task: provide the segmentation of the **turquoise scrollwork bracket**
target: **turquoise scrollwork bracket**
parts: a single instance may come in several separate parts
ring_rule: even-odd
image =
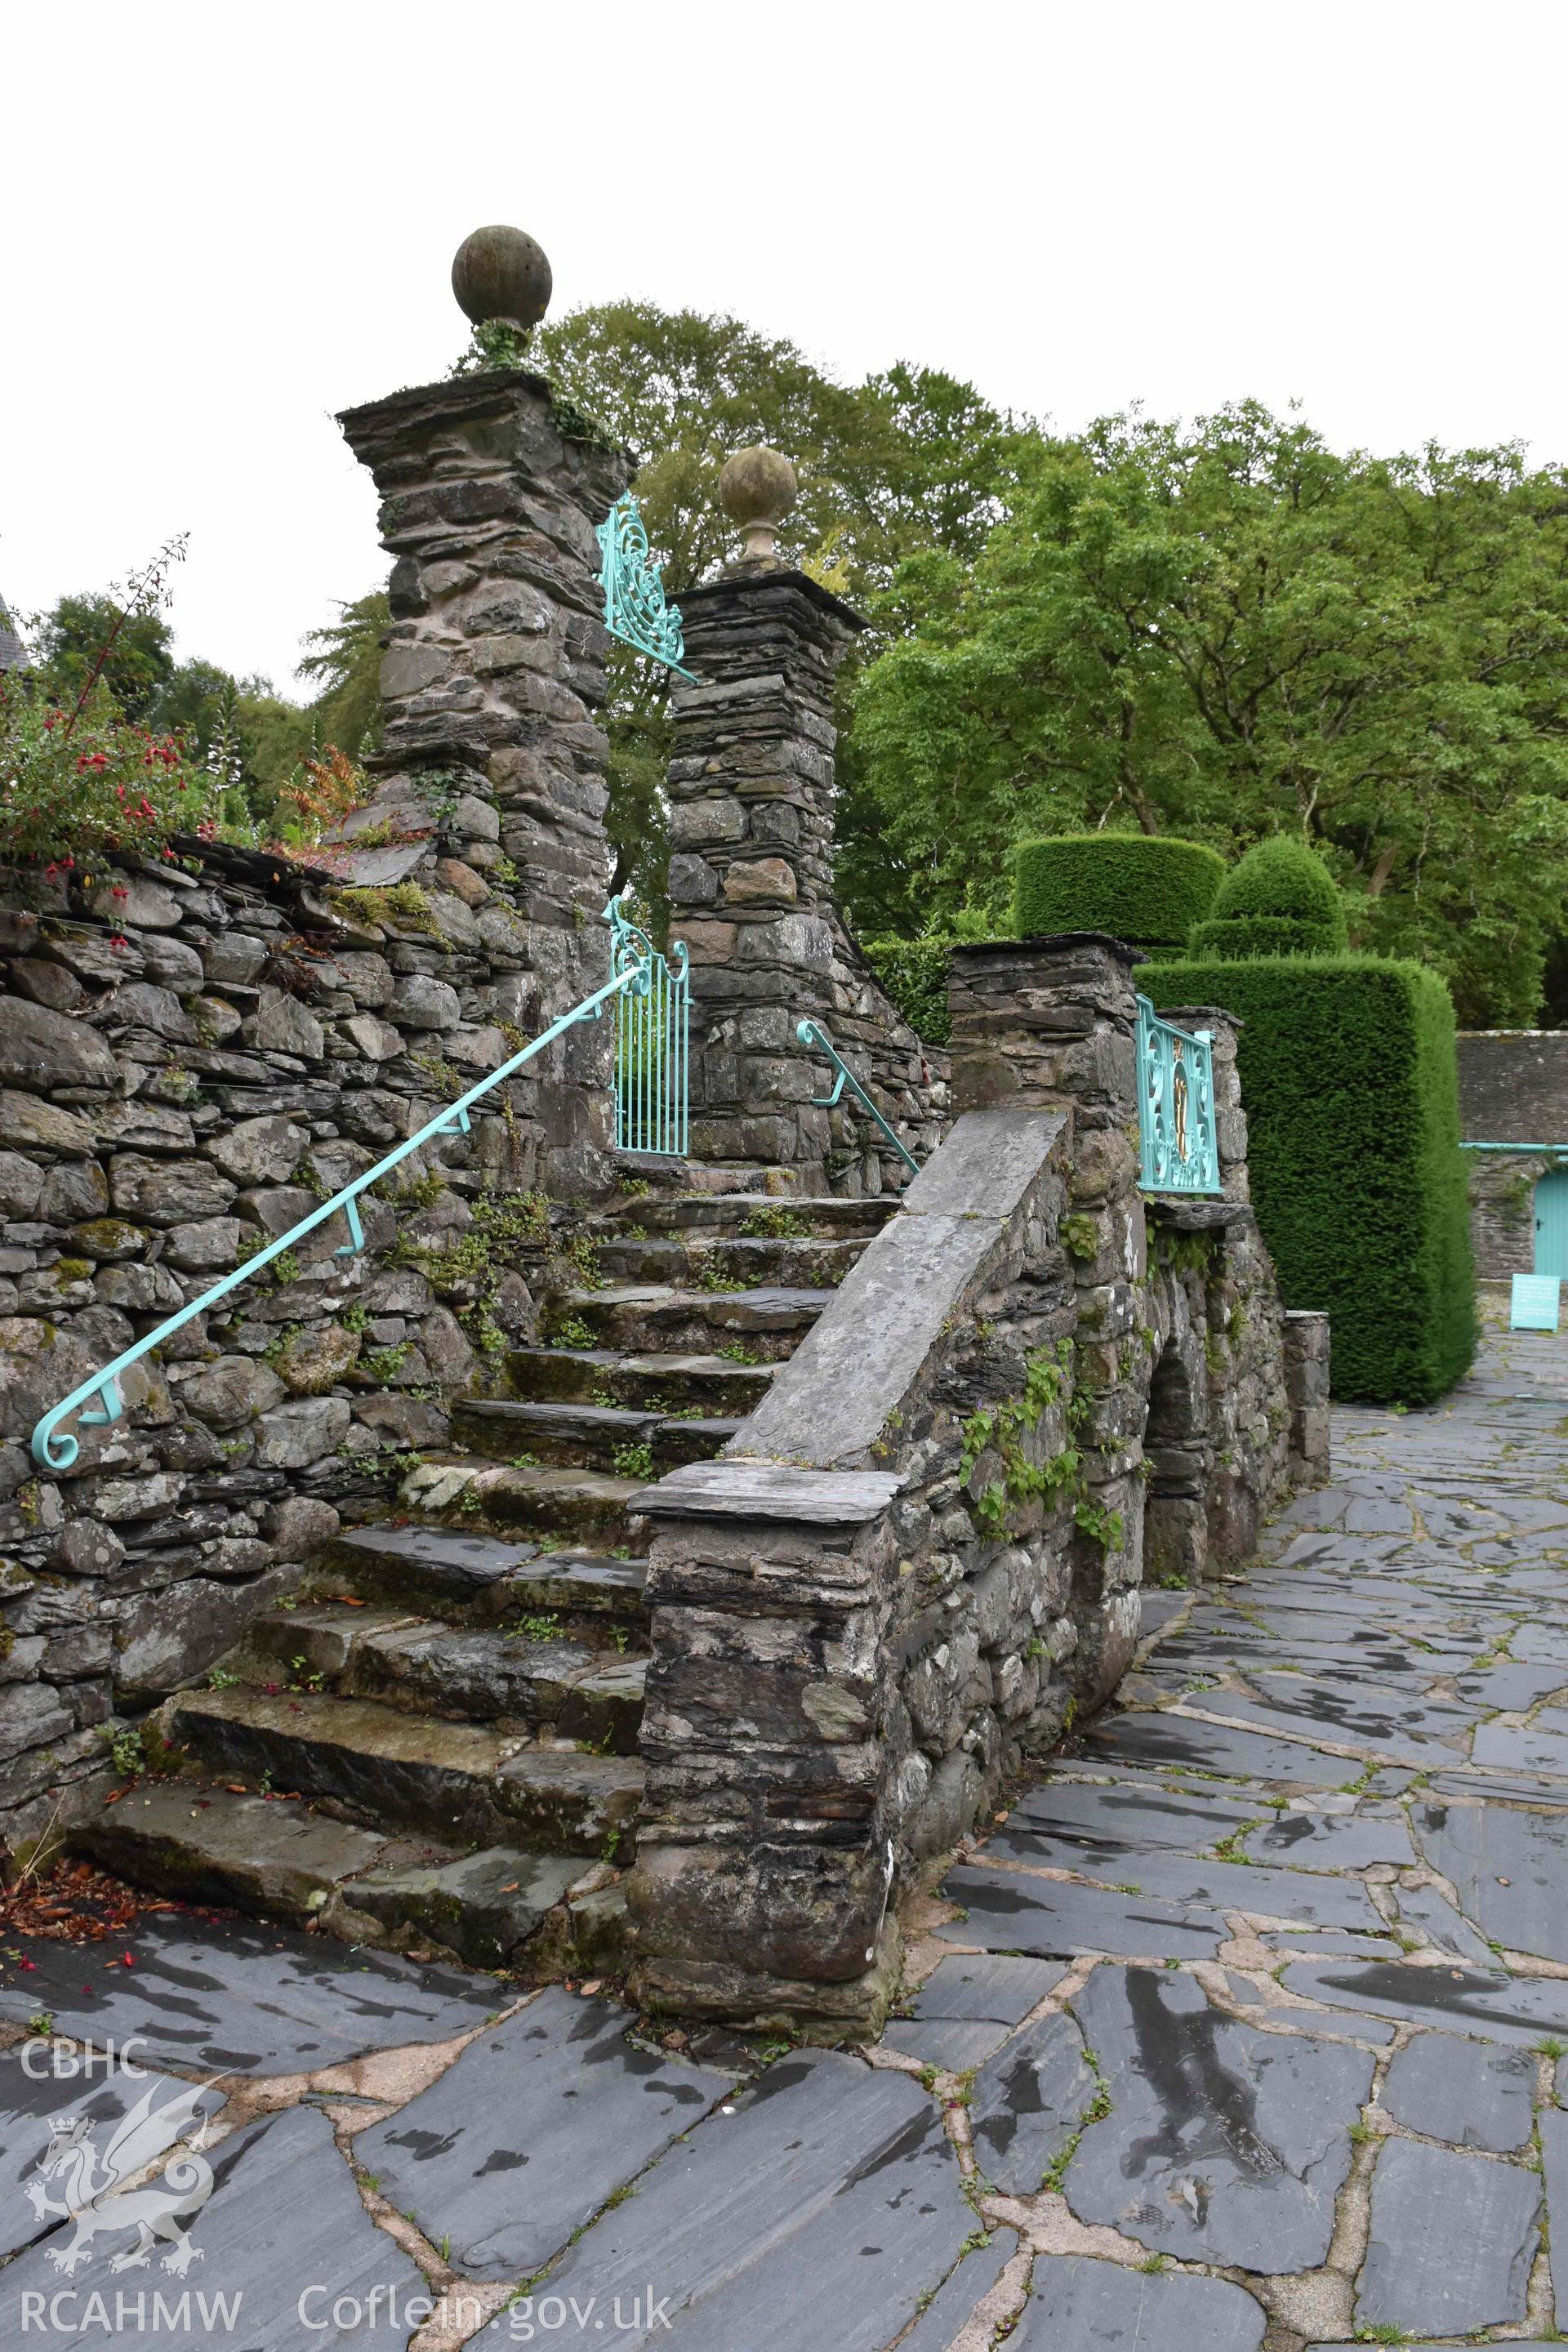
[[[611,634],[694,683],[694,675],[683,667],[684,645],[679,608],[666,603],[662,583],[635,499],[627,491],[595,529],[603,557],[600,578],[605,598],[603,620]]]

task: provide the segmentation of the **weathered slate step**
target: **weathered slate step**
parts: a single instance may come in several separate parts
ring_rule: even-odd
[[[602,1241],[596,1253],[599,1272],[612,1281],[707,1286],[707,1278],[721,1277],[741,1286],[765,1283],[788,1286],[838,1286],[862,1255],[868,1237],[819,1236],[753,1237],[699,1232],[691,1234]]]
[[[311,1811],[302,1805],[179,1780],[138,1782],[114,1806],[87,1818],[73,1834],[72,1843],[132,1882],[187,1900],[205,1901],[304,1924],[319,1912],[339,1883],[377,1864],[390,1843],[384,1834]]]
[[[278,1695],[242,1687],[180,1693],[163,1710],[169,1738],[211,1771],[269,1780],[270,1785],[343,1805],[377,1824],[426,1830],[449,1842],[525,1844],[544,1852],[595,1856],[628,1850],[643,1781],[640,1761],[535,1740],[479,1726],[411,1715],[374,1701],[293,1692]]]
[[[585,1872],[582,1856],[536,1853],[501,1845],[466,1854],[432,1842],[394,1838],[311,1811],[303,1802],[242,1793],[216,1783],[142,1781],[113,1808],[81,1823],[71,1843],[132,1883],[171,1895],[324,1928],[354,1943],[397,1947],[434,1941],[474,1966],[495,1967],[513,1958]]]
[[[518,1349],[507,1358],[509,1377],[518,1398],[526,1401],[609,1401],[615,1407],[665,1415],[696,1406],[713,1416],[748,1413],[763,1400],[775,1374],[773,1363],[741,1363],[732,1357],[710,1353],[626,1353],[618,1349]]]
[[[382,1601],[394,1591],[431,1615],[467,1603],[476,1616],[493,1619],[545,1612],[641,1623],[646,1566],[641,1560],[617,1559],[584,1548],[544,1552],[533,1544],[415,1524],[383,1521],[340,1535],[326,1555],[324,1576]]]
[[[647,1449],[646,1473],[657,1477],[670,1468],[716,1454],[742,1425],[739,1417],[676,1416],[579,1403],[467,1400],[453,1408],[454,1433],[463,1443],[497,1459],[516,1462],[524,1452],[558,1465],[588,1465],[614,1472],[617,1462],[625,1468],[628,1450]]]
[[[373,1698],[409,1711],[549,1734],[624,1754],[637,1753],[647,1661],[569,1638],[558,1616],[540,1612],[516,1628],[432,1622],[390,1612],[330,1603],[268,1613],[257,1619],[231,1663],[247,1684],[266,1684],[281,1675],[309,1691],[329,1686],[341,1696]]]
[[[568,1291],[563,1301],[566,1315],[585,1324],[601,1340],[630,1349],[711,1349],[726,1341],[744,1343],[760,1358],[777,1361],[787,1357],[837,1295],[831,1287],[766,1287],[710,1292],[677,1289],[661,1284]]]
[[[427,1458],[405,1482],[398,1495],[401,1505],[436,1517],[469,1516],[483,1523],[518,1527],[588,1540],[618,1541],[626,1537],[626,1517],[647,1481],[578,1466],[552,1465],[518,1468],[479,1459]]]
[[[632,1201],[602,1221],[607,1234],[629,1224],[655,1233],[705,1230],[753,1236],[784,1233],[873,1236],[899,1206],[899,1195],[886,1194],[860,1198],[834,1196],[780,1197],[767,1192],[727,1192],[714,1193],[680,1192],[669,1197]]]

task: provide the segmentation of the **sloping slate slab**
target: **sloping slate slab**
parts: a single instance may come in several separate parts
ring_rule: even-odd
[[[1454,1884],[1464,1910],[1494,1939],[1510,1949],[1568,1962],[1568,1908],[1563,1898],[1568,1873],[1568,1816],[1531,1812],[1502,1804],[1468,1806],[1425,1802],[1413,1806],[1413,1824],[1429,1864]]]
[[[219,2073],[309,2072],[368,2052],[470,2032],[503,1999],[494,1980],[453,1968],[421,1968],[393,1955],[363,1952],[283,1927],[165,1914],[148,1916],[129,1937],[134,1968],[105,1967],[111,1948],[18,1938],[16,1948],[36,1966],[0,1986],[0,2016],[23,2023],[39,2009],[52,2012],[58,2031],[101,2047],[140,2036],[145,2055]]]
[[[1381,2103],[1395,2119],[1427,2137],[1500,2153],[1516,2151],[1531,2137],[1535,2067],[1531,2055],[1430,2032],[1419,2035],[1395,2054],[1381,2092]]]
[[[1510,2043],[1531,2045],[1545,2034],[1568,2035],[1568,1983],[1550,1979],[1526,1979],[1461,1966],[1419,1966],[1408,1961],[1354,1964],[1300,1961],[1287,1968],[1283,1980],[1287,1990],[1331,2008],[1364,2011]]]
[[[1086,2130],[1065,2179],[1068,2201],[1081,2220],[1115,2226],[1160,2252],[1272,2273],[1310,2269],[1325,2261],[1331,2238],[1335,2198],[1349,2171],[1353,2148],[1348,2133],[1370,2088],[1375,2061],[1371,2053],[1303,2035],[1266,2032],[1221,2016],[1191,1977],[1141,1969],[1100,1969],[1071,2005],[1107,2078],[1112,2111]]]
[[[1359,2327],[1388,2326],[1448,2336],[1524,2318],[1530,2270],[1539,2240],[1542,2187],[1539,2176],[1514,2166],[1399,2139],[1386,2139],[1380,2152],[1372,2187],[1370,2239],[1355,2305]]]
[[[1568,2112],[1547,2105],[1541,2111],[1539,2121],[1551,2230],[1550,2257],[1552,2288],[1558,2312],[1568,2310]],[[1559,2062],[1556,2090],[1560,2098],[1568,2091],[1563,2062]]]
[[[1436,1948],[1487,1970],[1491,1968],[1494,1957],[1488,1943],[1436,1887],[1428,1885],[1411,1889],[1401,1885],[1392,1890],[1399,1924],[1420,1934]]]
[[[74,2077],[44,2074],[40,2079],[26,2073],[21,2050],[0,2056],[0,2258],[10,2254],[61,2224],[58,2213],[37,2217],[26,2194],[26,2183],[36,2174],[55,2119],[85,2118],[91,2126],[90,2142],[101,2168],[117,2125],[150,2094],[152,2104],[137,2141],[144,2163],[225,2104],[219,2093],[147,2070],[125,2071],[117,2062],[106,2071],[101,2064]],[[29,2062],[36,2068],[69,2059],[69,2053],[55,2053],[38,2044]],[[57,2199],[62,2185],[57,2180],[47,2186]]]
[[[198,2258],[184,2278],[163,2270],[162,2246],[147,2268],[111,2276],[110,2263],[136,2243],[131,2224],[111,2232],[113,2199],[88,2264],[66,2281],[49,2260],[50,2244],[36,2246],[0,2273],[0,2342],[9,2347],[50,2337],[24,2333],[24,2294],[50,2297],[75,2289],[79,2299],[60,2308],[75,2332],[66,2341],[113,2346],[113,2352],[170,2352],[174,2346],[233,2347],[233,2352],[404,2352],[415,2324],[406,2316],[411,2300],[428,2296],[424,2277],[406,2255],[367,2215],[325,2116],[310,2107],[279,2114],[210,2150],[214,2192],[188,2226]],[[108,2325],[88,2327],[94,2289],[106,2299]],[[160,2319],[153,2297],[175,2311],[188,2291],[188,2316]],[[117,2326],[116,2294],[127,2294],[128,2324]],[[345,2298],[342,2326],[331,2318],[337,2299]],[[137,2294],[144,2294],[144,2326],[136,2316]],[[228,2297],[229,2318],[211,2300]]]
[[[1083,2257],[1038,2257],[1032,2273],[1032,2294],[1016,2330],[1007,2342],[1021,2352],[1091,2352],[1091,2347],[1112,2347],[1129,2352],[1186,2352],[1201,2346],[1203,2352],[1258,2352],[1266,2325],[1266,2314],[1247,2293],[1227,2282],[1172,2273],[1152,2274]]]
[[[1086,1756],[1151,1767],[1177,1766],[1247,1780],[1276,1780],[1290,1785],[1336,1786],[1356,1776],[1355,1768],[1347,1759],[1325,1755],[1307,1747],[1240,1727],[1233,1729],[1171,1714],[1137,1712],[1119,1716],[1096,1727],[1084,1740]]]
[[[595,2352],[640,2352],[643,2347],[679,2345],[680,2352],[784,2352],[830,2345],[836,2352],[883,2352],[952,2268],[974,2222],[935,2103],[910,2078],[830,2053],[796,2053],[770,2068],[756,2086],[668,2151],[619,2204],[600,2216],[535,2294],[595,2300]],[[474,2340],[492,2352],[516,2345],[520,2304]]]
[[[1351,1683],[1268,1674],[1254,1676],[1261,1696],[1218,1690],[1206,1690],[1193,1703],[1272,1734],[1309,1733],[1418,1768],[1436,1756],[1458,1761],[1462,1750],[1445,1743],[1470,1733],[1477,1721],[1477,1710],[1391,1694],[1382,1677],[1377,1680],[1378,1705],[1357,1706]],[[1342,1778],[1356,1777],[1342,1769]]]
[[[1544,1710],[1533,1724],[1522,1728],[1486,1722],[1477,1730],[1470,1759],[1477,1766],[1531,1773],[1568,1781],[1568,1717],[1560,1710]]]
[[[1078,2129],[1081,2115],[1097,2095],[1098,2082],[1084,2055],[1081,2033],[1072,2016],[1058,2012],[1021,2032],[980,2071],[973,2084],[970,2120],[980,2174],[1006,2194],[1030,2197],[1040,2189],[1048,2168]]]
[[[994,2232],[988,2245],[977,2247],[965,2256],[926,2309],[911,2333],[899,2339],[897,2352],[946,2352],[978,2305],[998,2282],[1007,2263],[1018,2250],[1018,2241],[1007,2231]]]
[[[554,1986],[499,2028],[479,2036],[437,2082],[391,2117],[358,2137],[354,2150],[397,2209],[414,2217],[433,2243],[450,2238],[454,2268],[476,2278],[520,2277],[538,2270],[605,2201],[726,2095],[731,2078],[689,2066],[626,2042],[627,2013],[603,2001],[580,2000]]]
[[[1104,1953],[1133,1958],[1213,1958],[1227,1931],[1219,1916],[1095,1887],[1029,1877],[1022,1873],[961,1867],[949,1874],[942,1890],[946,1898],[967,1908],[969,1918],[937,1930],[946,1939],[993,1949],[1069,1958],[1080,1953]]]

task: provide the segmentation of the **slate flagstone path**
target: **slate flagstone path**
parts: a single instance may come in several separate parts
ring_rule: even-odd
[[[1113,2347],[1120,2352],[1338,2352],[1356,2342],[1563,2341],[1568,2305],[1568,1340],[1494,1330],[1464,1389],[1431,1412],[1336,1412],[1334,1486],[1289,1507],[1247,1578],[1145,1597],[1145,1649],[1119,1698],[915,1907],[910,1988],[876,2051],[779,2050],[709,2030],[661,2040],[609,2000],[350,1950],[271,1924],[154,1915],[134,1934],[132,1957],[41,1942],[0,1956],[0,2345],[416,2347],[592,2344],[606,2352],[980,2352]],[[138,2265],[132,2208],[186,2161],[211,2168],[211,2192],[189,2212],[190,2266],[169,2269],[167,2237]],[[97,2222],[75,2265],[58,2200],[72,2115],[103,2173]],[[142,2073],[37,2080],[23,2056],[132,2037]],[[139,2172],[114,2178],[114,2135],[150,2092]]]

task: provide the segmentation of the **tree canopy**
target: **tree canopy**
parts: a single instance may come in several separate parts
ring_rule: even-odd
[[[1028,449],[1001,519],[975,562],[933,547],[905,562],[889,590],[898,628],[858,681],[841,881],[861,929],[906,934],[1005,920],[1009,846],[1025,833],[1116,826],[1208,841],[1229,853],[1273,833],[1292,833],[1316,848],[1348,892],[1352,944],[1424,959],[1449,981],[1463,1022],[1526,1022],[1534,1017],[1568,874],[1568,473],[1531,467],[1518,446],[1379,458],[1336,455],[1303,423],[1243,402],[1185,427],[1124,415]]]

